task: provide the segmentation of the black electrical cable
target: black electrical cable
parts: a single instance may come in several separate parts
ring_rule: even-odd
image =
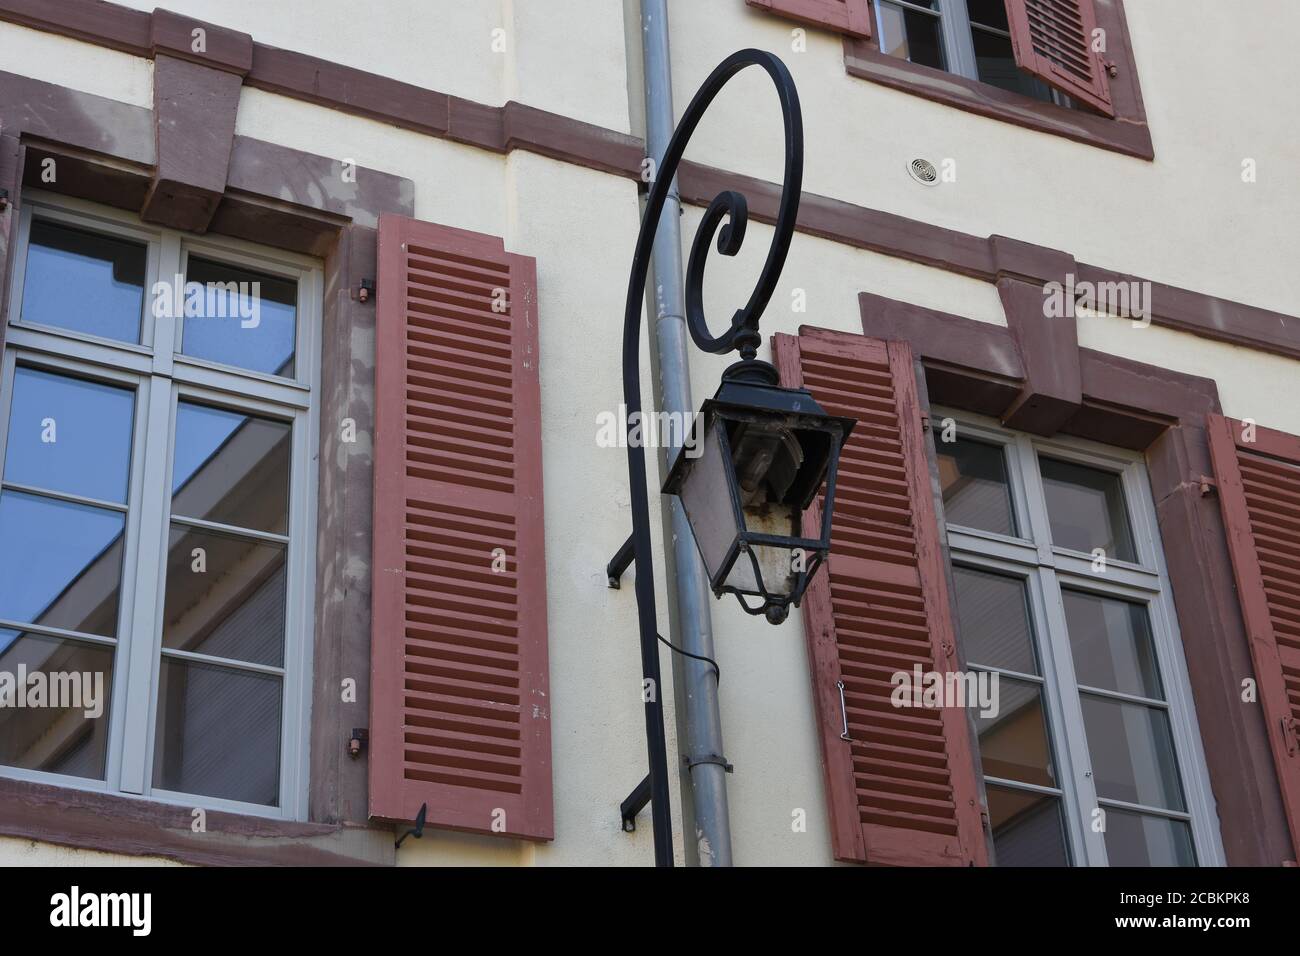
[[[664,644],[677,653],[687,657],[707,663],[713,667],[715,674],[715,682],[720,685],[720,668],[716,661],[706,656],[694,654],[676,646],[658,634],[656,634],[657,639]]]

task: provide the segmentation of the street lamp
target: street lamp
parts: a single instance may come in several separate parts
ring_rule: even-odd
[[[649,515],[644,446],[634,433],[642,419],[639,343],[642,308],[655,231],[687,143],[707,108],[730,78],[749,66],[761,66],[773,81],[782,109],[785,139],[785,173],[773,237],[760,277],[746,305],[735,312],[725,334],[710,335],[701,302],[705,261],[714,238],[719,253],[732,257],[741,249],[748,217],[746,197],[732,190],[719,193],[707,208],[693,242],[685,283],[686,317],[694,344],[709,353],[739,352],[741,360],[726,370],[716,396],[704,404],[694,426],[691,456],[684,447],[674,463],[663,491],[680,496],[716,594],[735,593],[746,610],[780,624],[800,598],[828,551],[839,452],[854,422],[827,415],[806,390],[780,388],[775,367],[755,358],[761,342],[758,323],[780,277],[795,226],[802,184],[803,144],[801,111],[793,79],[783,62],[773,54],[748,48],[730,55],[710,74],[685,111],[658,166],[641,223],[625,301],[623,362],[632,534],[607,566],[608,581],[614,588],[631,561],[636,561],[635,595],[637,600],[649,773],[620,807],[625,829],[634,829],[636,813],[651,802],[656,865],[672,866],[672,840]],[[811,539],[800,536],[801,514],[825,485],[821,535]]]
[[[791,605],[798,606],[806,587],[829,551],[836,475],[840,450],[855,422],[828,415],[806,390],[777,387],[775,370],[765,363],[752,361],[728,371],[714,397],[705,402],[696,420],[691,443],[678,455],[662,490],[680,498],[716,596],[732,592],[748,614],[763,614],[772,625],[785,621]],[[818,537],[809,539],[801,534],[802,514],[824,484],[826,488]]]

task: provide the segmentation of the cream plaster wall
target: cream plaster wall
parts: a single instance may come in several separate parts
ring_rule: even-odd
[[[173,861],[157,857],[133,857],[72,848],[28,840],[0,837],[0,868],[23,866],[108,867],[141,865],[180,866]]]
[[[251,34],[259,42],[312,55],[405,82],[496,105],[512,99],[623,131],[628,129],[622,10],[610,0],[290,0],[169,0],[123,0],[123,5],[151,12],[156,6]]]
[[[95,45],[74,41],[49,33],[0,21],[0,69],[138,106],[152,109],[153,61]]]
[[[750,46],[775,52],[787,62],[801,93],[806,139],[805,189],[981,236],[997,233],[1065,250],[1086,262],[1293,314],[1300,299],[1300,190],[1295,189],[1293,157],[1300,153],[1300,130],[1287,65],[1293,61],[1290,38],[1300,31],[1300,5],[1288,0],[1252,0],[1236,13],[1216,0],[1126,0],[1125,5],[1157,158],[1149,163],[964,112],[846,74],[839,36],[808,28],[806,52],[791,51],[793,23],[746,6],[743,0],[671,0],[669,7],[676,104],[679,114],[698,85],[726,54]],[[731,80],[691,142],[692,159],[766,178],[780,177],[782,144],[778,104],[767,76],[755,68]],[[957,182],[930,189],[911,182],[904,167],[916,156],[956,160]],[[1259,161],[1258,183],[1241,182],[1241,162],[1249,156]]]

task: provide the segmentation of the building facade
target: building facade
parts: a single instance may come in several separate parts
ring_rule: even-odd
[[[646,773],[644,695],[659,694],[666,720],[675,861],[748,865],[1284,865],[1300,858],[1300,412],[1290,395],[1300,377],[1300,193],[1290,172],[1300,139],[1285,73],[1300,10],[1284,0],[1249,0],[1250,18],[1198,0],[670,0],[666,20],[641,0],[515,0],[346,2],[0,0],[0,692],[0,863],[643,865],[653,859],[648,809],[626,830],[619,806]],[[606,566],[631,529],[621,361],[624,298],[648,183],[647,117],[665,106],[646,38],[666,27],[675,116],[724,57],[746,47],[778,55],[798,85],[804,141],[803,192],[793,244],[763,321],[761,357],[855,427],[839,466],[831,556],[786,622],[774,627],[726,599],[704,604],[711,663],[662,649],[663,687],[644,686],[633,588],[611,587]],[[726,84],[692,138],[678,176],[682,260],[716,195],[735,189],[749,201],[746,240],[736,256],[711,258],[702,302],[716,332],[749,296],[774,234],[787,143],[770,77],[750,68]],[[682,606],[692,568],[675,546],[664,448],[648,453],[658,625],[668,643],[699,648],[701,619]],[[652,278],[641,345],[645,409],[665,409],[662,343],[682,336],[677,291]],[[713,393],[729,358],[691,350],[686,381],[695,406]],[[428,828],[394,848],[423,807]]]

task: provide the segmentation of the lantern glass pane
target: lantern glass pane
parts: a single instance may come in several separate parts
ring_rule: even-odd
[[[702,444],[702,453],[683,478],[679,495],[699,548],[711,581],[715,578],[740,530],[737,525],[732,499],[730,477],[731,461],[723,457],[719,434],[720,423],[715,422],[709,429]]]
[[[750,549],[757,558],[767,594],[773,597],[783,597],[792,594],[795,583],[790,550],[780,546],[751,544]],[[755,579],[753,562],[748,554],[741,553],[727,576],[726,586],[733,587],[740,591],[757,595],[763,593],[760,582]]]

